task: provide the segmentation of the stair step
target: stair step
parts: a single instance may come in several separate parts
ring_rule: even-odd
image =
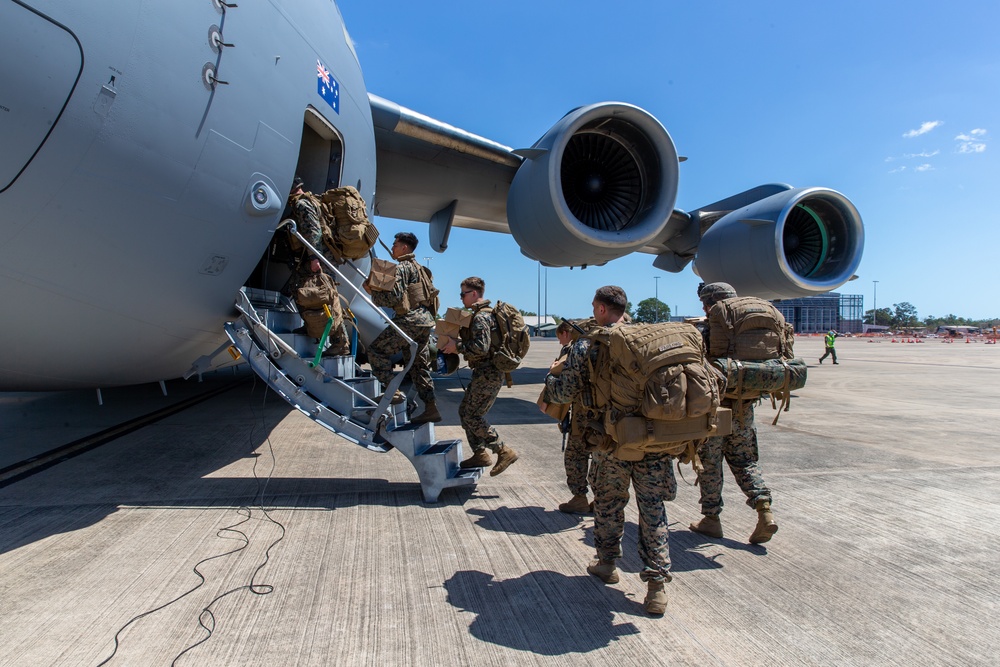
[[[260,304],[274,309],[264,308],[258,313],[250,303],[247,292],[241,292],[235,304],[242,314],[240,321],[224,323],[226,334],[243,355],[251,368],[288,402],[317,423],[346,439],[371,451],[384,452],[395,449],[410,461],[418,475],[425,502],[436,502],[443,489],[474,485],[484,473],[482,468],[458,468],[462,455],[462,441],[458,439],[436,440],[433,423],[413,424],[407,420],[407,404],[392,404],[376,423],[370,423],[378,407],[370,402],[382,396],[383,386],[370,372],[361,370],[352,356],[323,357],[320,369],[311,366],[316,350],[316,341],[290,331],[301,323],[291,302],[277,293],[254,294]]]
[[[422,456],[437,455],[445,454],[450,450],[457,446],[461,441],[459,440],[442,440],[431,445],[418,454]]]

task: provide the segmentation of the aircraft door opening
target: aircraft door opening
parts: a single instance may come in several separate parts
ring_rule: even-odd
[[[318,194],[341,184],[344,146],[341,135],[332,124],[313,107],[307,107],[305,114],[303,131],[296,171],[296,175],[300,176],[304,181],[307,189]]]
[[[318,195],[331,188],[338,187],[342,178],[343,155],[344,146],[340,133],[315,108],[307,107],[305,114],[303,131],[295,174],[303,179],[306,189]],[[275,235],[268,250],[244,285],[248,287],[279,291],[283,289],[291,275],[291,270],[294,260],[285,231]],[[286,206],[282,219],[289,215],[289,210]]]

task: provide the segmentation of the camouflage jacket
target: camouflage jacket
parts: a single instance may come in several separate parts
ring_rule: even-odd
[[[470,308],[473,312],[473,317],[469,327],[460,329],[460,340],[457,347],[471,367],[485,363],[491,360],[493,355],[492,343],[494,338],[495,328],[495,321],[492,315],[492,310],[488,310],[491,304],[490,300],[482,299]]]
[[[291,202],[292,217],[296,220],[298,230],[308,243],[321,252],[326,259],[335,264],[340,263],[339,259],[330,252],[323,242],[323,219],[318,200],[310,193],[294,196]]]
[[[571,403],[590,409],[594,403],[593,390],[591,386],[591,367],[596,363],[598,350],[589,336],[583,336],[572,344],[567,360],[559,376],[548,375],[545,380],[547,397],[550,402],[559,403]],[[595,334],[605,332],[618,325],[618,322],[605,327],[597,326],[588,333]]]
[[[372,300],[377,306],[395,309],[402,304],[407,285],[419,282],[418,266],[414,259],[413,253],[398,257],[398,263],[396,267],[395,283],[391,291],[373,291],[371,295]],[[401,327],[434,327],[434,318],[426,307],[416,307],[404,313],[397,313],[392,320]]]
[[[590,386],[590,374],[588,361],[592,344],[590,338],[582,337],[570,346],[569,355],[561,373],[557,375],[548,374],[545,380],[547,398],[554,403],[569,403],[586,404],[585,395],[589,398]]]

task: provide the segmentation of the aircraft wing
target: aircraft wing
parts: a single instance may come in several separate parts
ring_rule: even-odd
[[[447,246],[447,232],[452,224],[460,227],[505,233],[511,233],[507,223],[506,202],[510,184],[523,160],[511,148],[428,117],[369,93],[377,148],[377,181],[374,208],[376,215],[432,223],[431,241],[436,250],[443,251]]]
[[[377,151],[376,215],[430,223],[430,245],[440,252],[446,248],[452,226],[513,234],[524,254],[549,266],[597,266],[635,251],[655,254],[654,267],[676,273],[693,261],[703,280],[729,282],[742,294],[774,298],[811,295],[831,291],[851,278],[860,262],[863,240],[862,220],[850,200],[827,188],[795,188],[782,184],[764,184],[688,213],[674,208],[679,178],[678,157],[671,137],[656,118],[638,107],[612,101],[578,108],[565,115],[530,148],[514,149],[369,94]]]

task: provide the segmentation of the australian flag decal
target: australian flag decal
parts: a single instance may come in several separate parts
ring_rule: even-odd
[[[339,84],[333,77],[330,72],[323,64],[320,60],[317,60],[317,74],[318,92],[321,97],[331,106],[335,113],[339,114]]]

